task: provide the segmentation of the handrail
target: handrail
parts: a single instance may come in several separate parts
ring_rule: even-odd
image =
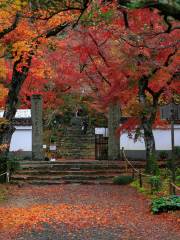
[[[6,182],[9,183],[10,179],[10,172],[7,171],[7,172],[0,174],[0,177],[6,175]]]
[[[139,172],[131,163],[127,158],[125,152],[124,153],[124,148],[122,148],[122,152],[125,160],[134,170],[134,171]]]
[[[178,190],[180,191],[180,187],[179,187],[173,183],[171,182],[170,184]]]
[[[0,174],[0,177],[7,174],[7,172]]]
[[[128,159],[125,153],[124,148],[122,148],[122,152],[125,160],[134,170],[135,171],[139,173],[139,170],[135,168],[132,164]],[[148,174],[141,173],[141,175],[149,177],[152,177],[152,175],[148,175]]]
[[[123,157],[126,163],[130,165],[133,170],[134,171],[138,173],[139,174],[140,186],[142,186],[142,180],[141,176],[152,177],[153,177],[153,175],[145,174],[140,171],[141,170],[136,169],[133,165],[128,159],[125,153],[124,148],[123,146],[122,149]],[[178,190],[179,191],[180,191],[180,187],[179,187],[172,182],[170,182],[170,184],[173,188]],[[134,177],[134,172],[133,175]],[[126,167],[127,169],[127,166]],[[174,191],[175,193],[175,190]]]

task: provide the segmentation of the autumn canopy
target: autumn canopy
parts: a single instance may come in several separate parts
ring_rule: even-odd
[[[166,103],[174,99],[179,99],[180,85],[178,70],[179,56],[179,22],[178,18],[179,4],[163,3],[154,1],[124,1],[76,0],[48,1],[26,0],[22,1],[16,0],[2,0],[0,6],[0,107],[5,109],[4,118],[10,122],[1,131],[0,144],[9,144],[13,131],[12,120],[18,107],[28,107],[30,102],[30,96],[34,93],[40,93],[44,96],[45,108],[54,109],[63,102],[61,95],[65,93],[72,93],[76,91],[84,91],[94,99],[90,106],[101,110],[113,103],[118,103],[123,113],[132,117],[121,130],[143,129],[147,153],[147,158],[156,150],[152,130],[153,125],[158,119],[158,109],[159,103]]]

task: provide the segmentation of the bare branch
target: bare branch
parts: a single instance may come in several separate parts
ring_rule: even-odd
[[[103,60],[107,67],[109,67],[109,65],[107,61],[106,60],[106,59],[103,54],[99,48],[99,46],[96,40],[90,32],[88,32],[88,36],[89,35],[96,46],[98,51],[98,53]]]

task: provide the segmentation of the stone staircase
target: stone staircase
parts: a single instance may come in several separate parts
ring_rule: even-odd
[[[9,182],[16,184],[21,184],[25,183],[42,185],[59,184],[79,183],[80,184],[112,184],[113,177],[125,174],[125,165],[123,161],[108,161],[86,160],[59,160],[55,162],[43,161],[29,161],[25,160],[20,162],[21,169],[12,174]],[[134,161],[133,163],[136,168],[140,169],[144,169],[145,163],[144,161]],[[128,174],[131,174],[131,169],[128,169]]]
[[[81,117],[77,117],[72,119],[72,123],[71,126],[67,127],[66,130],[63,135],[60,136],[58,140],[58,147],[61,157],[67,159],[95,159],[95,129],[90,127],[88,127],[86,132],[83,132],[82,128],[82,124],[83,118]]]

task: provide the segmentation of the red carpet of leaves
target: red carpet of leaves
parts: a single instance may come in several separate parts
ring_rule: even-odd
[[[0,204],[0,240],[9,239],[55,239],[50,237],[50,233],[46,232],[46,237],[38,238],[38,236],[31,238],[31,232],[42,233],[45,229],[43,228],[53,229],[53,237],[59,234],[64,235],[60,231],[62,225],[69,234],[74,232],[74,237],[63,238],[63,237],[57,239],[80,239],[84,240],[88,239],[95,240],[103,239],[142,240],[176,240],[180,239],[180,222],[176,216],[170,213],[166,214],[154,215],[150,214],[149,201],[134,189],[128,186],[102,186],[94,185],[90,186],[73,184],[75,185],[45,186],[26,186],[19,188],[15,186],[11,186],[9,200]],[[96,233],[91,237],[76,237],[75,233],[83,231],[83,234],[90,233],[92,229],[96,229]],[[116,230],[116,237],[111,237],[107,234],[112,234]],[[101,237],[95,235],[101,230]]]

